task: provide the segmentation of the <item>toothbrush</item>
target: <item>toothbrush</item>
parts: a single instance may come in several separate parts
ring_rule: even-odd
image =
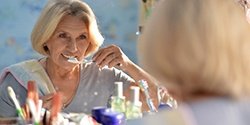
[[[140,88],[145,94],[147,103],[149,107],[150,111],[154,112],[158,112],[157,111],[149,95],[148,91],[147,87],[148,89],[148,86],[147,81],[143,80],[139,80],[138,83],[138,85]]]
[[[20,106],[16,97],[16,95],[13,89],[11,88],[13,87],[8,86],[8,92],[14,103],[17,111],[18,116],[22,118],[23,119],[25,119],[24,115]]]
[[[85,59],[81,61],[79,61],[75,58],[69,58],[68,61],[69,62],[77,64],[84,63],[95,62],[92,60],[85,60]]]
[[[85,60],[85,59],[81,61],[78,61],[77,58],[69,58],[68,61],[69,62],[76,64],[85,63],[96,62],[93,60]],[[120,63],[118,63],[117,66],[122,66],[122,64]]]

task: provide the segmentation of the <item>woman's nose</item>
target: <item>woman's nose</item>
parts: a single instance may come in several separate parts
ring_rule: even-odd
[[[77,46],[76,41],[71,39],[68,43],[68,49],[73,53],[77,51]]]

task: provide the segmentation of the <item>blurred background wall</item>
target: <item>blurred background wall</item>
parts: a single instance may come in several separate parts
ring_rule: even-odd
[[[33,27],[43,7],[44,7],[48,0],[1,0],[0,9],[0,71],[5,67],[15,63],[30,59],[38,59],[42,57],[42,56],[34,52],[31,46],[30,39],[30,35]],[[101,47],[113,44],[120,46],[124,53],[133,61],[137,64],[137,38],[136,34],[138,27],[138,16],[139,6],[140,0],[82,0],[90,5],[97,17],[99,23],[100,29],[105,38],[104,45]]]

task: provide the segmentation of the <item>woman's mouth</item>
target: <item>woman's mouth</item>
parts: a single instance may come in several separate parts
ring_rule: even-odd
[[[71,58],[76,58],[76,56],[72,56],[63,54],[61,55],[68,59]]]

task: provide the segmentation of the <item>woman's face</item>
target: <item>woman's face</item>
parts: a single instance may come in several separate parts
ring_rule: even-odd
[[[76,65],[67,61],[70,58],[76,58],[81,61],[84,57],[86,51],[90,43],[88,29],[87,30],[87,25],[81,20],[69,15],[70,16],[65,16],[58,25],[55,31],[52,36],[46,43],[47,46],[49,51],[50,59],[56,64],[60,67],[69,68],[71,68]]]

